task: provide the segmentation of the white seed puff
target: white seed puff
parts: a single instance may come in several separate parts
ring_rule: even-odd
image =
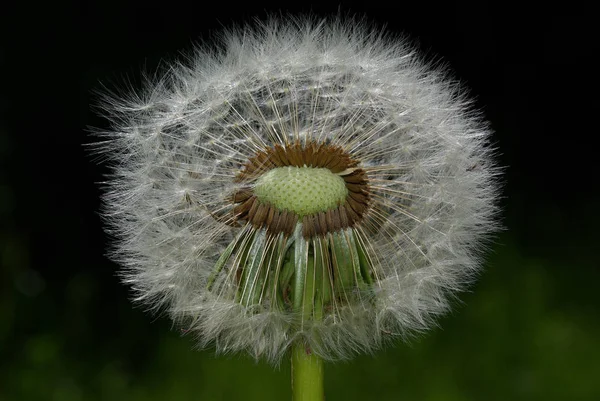
[[[122,277],[135,293],[135,299],[151,309],[165,311],[183,330],[195,333],[201,346],[213,345],[218,352],[247,351],[255,357],[277,362],[294,341],[303,341],[312,351],[329,360],[376,350],[389,340],[425,330],[435,322],[435,318],[449,309],[449,299],[466,287],[480,269],[482,245],[496,229],[497,170],[489,144],[490,130],[444,70],[425,65],[416,50],[400,38],[387,36],[356,20],[273,19],[222,34],[222,47],[198,49],[186,65],[174,65],[160,80],[150,80],[142,93],[131,93],[123,99],[109,96],[103,105],[113,125],[97,148],[113,167],[104,198],[104,216],[115,239],[111,257],[123,266]],[[271,181],[291,172],[305,181],[319,180],[315,169],[328,178],[303,185],[256,184],[266,173],[276,168],[289,169],[268,175]],[[321,182],[335,182],[336,188],[319,188]],[[286,198],[299,191],[286,208]],[[286,192],[272,193],[283,186]]]

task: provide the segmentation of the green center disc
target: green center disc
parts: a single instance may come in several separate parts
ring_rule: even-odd
[[[269,170],[258,179],[255,185],[254,192],[258,200],[270,204],[280,210],[286,210],[294,212],[300,217],[333,209],[345,201],[348,191],[343,179],[326,168],[299,167],[287,166]]]

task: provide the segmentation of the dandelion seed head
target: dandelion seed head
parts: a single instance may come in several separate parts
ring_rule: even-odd
[[[489,143],[490,131],[458,86],[442,69],[430,67],[404,39],[389,37],[357,20],[276,19],[224,33],[221,50],[198,49],[189,63],[173,66],[163,78],[150,80],[142,93],[108,98],[104,105],[113,124],[99,148],[113,168],[104,199],[104,213],[110,232],[117,236],[111,255],[122,267],[123,280],[133,289],[136,300],[155,310],[163,310],[187,331],[196,334],[201,347],[214,345],[218,352],[248,351],[254,357],[277,362],[294,341],[304,341],[315,353],[327,359],[348,358],[360,352],[373,352],[390,340],[426,330],[435,324],[436,318],[450,309],[449,300],[470,283],[481,267],[482,245],[496,229],[497,170]]]

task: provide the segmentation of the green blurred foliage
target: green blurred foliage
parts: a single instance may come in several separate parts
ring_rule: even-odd
[[[463,294],[453,313],[440,321],[440,327],[405,343],[400,342],[372,356],[362,356],[352,361],[326,364],[326,392],[328,400],[596,400],[600,398],[600,347],[600,325],[597,318],[599,302],[593,295],[600,275],[584,253],[568,267],[561,258],[539,259],[522,254],[509,234],[503,234],[490,253],[487,268],[471,292]],[[2,262],[13,267],[12,277],[3,277],[3,283],[13,282],[11,286],[3,288],[1,339],[4,354],[0,374],[0,400],[141,400],[281,400],[290,398],[288,361],[275,368],[240,355],[215,357],[210,350],[193,350],[193,340],[172,330],[164,318],[153,320],[141,310],[131,308],[125,297],[110,303],[112,311],[101,307],[103,297],[109,297],[95,282],[93,271],[85,270],[69,278],[61,298],[57,301],[35,272],[27,269],[27,254],[23,244],[5,241],[2,250]],[[41,326],[28,325],[45,306],[63,308],[52,312]],[[23,338],[13,332],[17,328],[31,334]],[[102,269],[114,267],[107,263]]]

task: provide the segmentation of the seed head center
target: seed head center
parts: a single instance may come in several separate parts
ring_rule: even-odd
[[[254,193],[259,201],[270,204],[280,210],[292,211],[300,217],[333,209],[344,203],[348,192],[343,178],[333,173],[327,168],[320,168],[287,166],[272,169],[262,175],[255,184]]]

